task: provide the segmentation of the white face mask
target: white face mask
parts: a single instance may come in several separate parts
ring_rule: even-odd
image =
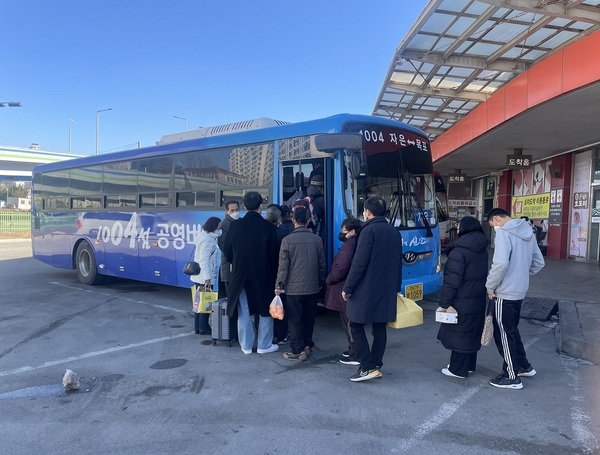
[[[218,229],[212,233],[209,233],[215,237],[220,237],[222,234],[222,229]]]
[[[501,227],[497,225],[492,226],[494,227],[494,231],[495,229],[496,231]]]
[[[228,215],[233,219],[236,220],[238,220],[240,216],[240,212],[239,211],[235,211],[237,212],[234,212]]]

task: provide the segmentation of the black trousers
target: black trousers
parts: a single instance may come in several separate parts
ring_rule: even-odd
[[[520,316],[522,300],[509,300],[498,298],[494,298],[494,340],[497,347],[498,351],[504,360],[502,369],[503,373],[511,379],[517,378],[518,369],[526,369],[530,367],[522,341],[518,327]]]
[[[451,351],[451,355],[449,367],[450,372],[458,376],[467,377],[469,372],[474,372],[476,368],[477,356],[477,352],[469,353],[462,353],[454,351]]]
[[[303,351],[306,346],[311,348],[315,345],[312,339],[317,311],[317,302],[318,294],[313,294],[309,295],[286,295],[286,305],[285,310],[287,314],[287,318],[290,336],[290,345],[292,353],[297,354]]]
[[[352,336],[350,326],[350,322],[344,310],[339,312],[342,325],[345,334],[346,334],[348,341],[348,354],[351,359],[356,359],[357,355],[356,350]]]
[[[356,358],[360,363],[361,370],[365,370],[378,369],[382,367],[383,363],[382,359],[384,354],[387,342],[387,323],[372,323],[373,339],[372,345],[370,348],[365,331],[365,324],[356,323],[351,321],[350,326],[352,336],[356,350]]]

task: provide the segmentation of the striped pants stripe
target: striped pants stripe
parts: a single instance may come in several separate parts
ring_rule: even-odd
[[[498,351],[504,360],[503,365],[503,372],[511,379],[517,378],[517,374],[520,369],[527,369],[530,365],[527,359],[525,349],[522,342],[518,327],[520,316],[522,300],[508,300],[500,298],[494,298],[494,338]]]

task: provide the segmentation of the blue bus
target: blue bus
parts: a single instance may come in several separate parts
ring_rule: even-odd
[[[348,217],[362,218],[362,206],[366,197],[376,193],[388,203],[388,221],[399,230],[403,244],[403,275],[401,292],[417,301],[441,288],[439,220],[430,144],[422,130],[395,121],[369,116],[341,114],[322,119],[292,124],[268,119],[258,119],[164,136],[155,146],[35,166],[32,185],[32,245],[34,258],[55,267],[76,270],[80,281],[90,285],[99,284],[108,276],[186,287],[191,285],[190,278],[182,273],[183,264],[190,259],[195,238],[208,216],[223,218],[226,202],[233,200],[240,202],[247,191],[258,191],[267,203],[285,203],[297,190],[308,185],[310,173],[321,172],[325,182],[325,227],[324,242],[328,265],[340,246],[337,236],[342,220]]]

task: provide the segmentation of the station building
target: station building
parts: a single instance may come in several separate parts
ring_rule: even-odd
[[[431,0],[396,50],[373,111],[374,115],[395,119],[422,128],[431,138],[434,166],[447,181],[449,213],[457,222],[463,215],[472,215],[484,222],[486,213],[493,207],[505,208],[514,217],[528,216],[542,232],[540,242],[548,257],[593,262],[600,260],[600,5],[600,0]]]

